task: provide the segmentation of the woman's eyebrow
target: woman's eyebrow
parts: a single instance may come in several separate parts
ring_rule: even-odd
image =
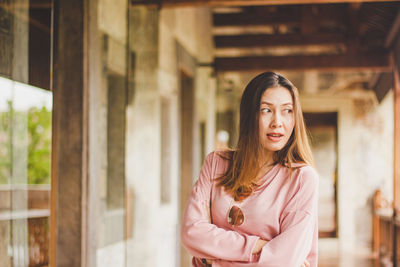
[[[274,106],[274,104],[269,102],[263,101],[262,100],[261,105],[264,104],[265,104],[269,105]],[[293,105],[293,103],[289,102],[288,103],[284,103],[280,105],[282,106]]]

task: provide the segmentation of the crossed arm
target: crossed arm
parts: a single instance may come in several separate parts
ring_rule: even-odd
[[[295,196],[284,210],[280,225],[280,234],[267,242],[254,235],[241,234],[235,231],[221,228],[211,223],[209,217],[209,206],[210,200],[212,155],[208,155],[201,171],[200,176],[192,191],[184,217],[181,233],[182,242],[191,254],[197,258],[205,258],[212,262],[213,267],[237,267],[241,266],[250,267],[272,267],[281,266],[300,267],[308,261],[312,263],[311,267],[316,265],[316,255],[309,251],[315,251],[316,236],[317,192],[318,177],[315,172],[311,171],[304,172],[303,177],[295,177],[301,180],[301,185]]]

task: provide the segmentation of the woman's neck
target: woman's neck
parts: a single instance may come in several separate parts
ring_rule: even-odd
[[[273,166],[274,161],[273,160],[273,152],[268,152],[270,153],[264,153],[260,158],[258,162],[259,168],[259,170],[256,177],[256,180],[258,180],[264,176]]]
[[[273,156],[273,152],[269,151],[264,151],[260,156],[258,162],[260,168],[263,168],[264,166],[268,166],[273,164],[274,163]]]

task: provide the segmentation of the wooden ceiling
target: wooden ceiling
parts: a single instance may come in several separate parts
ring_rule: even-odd
[[[230,0],[166,0],[152,1],[132,0],[132,5],[157,3],[162,6],[170,6],[205,5],[212,6],[213,16],[213,33],[216,52],[214,66],[217,72],[227,72],[270,70],[327,70],[331,71],[349,69],[357,71],[368,70],[379,71],[391,71],[391,64],[389,54],[391,44],[398,34],[400,26],[400,2],[319,0],[310,1],[306,0],[263,0],[254,1]]]
[[[132,5],[153,5],[167,7],[197,6],[250,6],[273,5],[280,5],[303,4],[316,4],[339,3],[351,3],[374,2],[388,2],[385,0],[323,0],[131,0]]]
[[[386,43],[398,13],[399,3],[356,3],[293,5],[240,7],[232,12],[228,9],[214,8],[213,20],[214,24],[214,39],[216,50],[215,67],[217,71],[249,71],[270,69],[281,70],[336,70],[341,69],[386,71],[390,69],[389,50]],[[255,29],[248,34],[245,29]],[[264,51],[253,55],[258,50]]]

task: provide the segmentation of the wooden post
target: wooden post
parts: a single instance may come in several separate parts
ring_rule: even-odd
[[[380,220],[377,214],[376,213],[379,205],[378,200],[378,196],[381,195],[381,192],[377,190],[378,191],[375,191],[373,199],[373,251],[374,257],[378,258],[379,257],[380,237]]]
[[[395,166],[394,171],[394,207],[398,209],[400,208],[400,161],[399,163],[400,157],[400,101],[400,80],[397,66],[395,67],[394,76],[394,156],[395,158],[394,162]]]
[[[393,84],[394,92],[394,180],[393,185],[394,189],[393,196],[394,197],[393,204],[393,267],[397,267],[397,237],[396,220],[397,214],[400,208],[400,81],[399,77],[398,66],[400,63],[395,61],[399,58],[396,56],[394,59],[394,86]]]
[[[50,266],[66,266],[71,267],[86,266],[85,240],[86,196],[86,188],[88,169],[87,153],[88,141],[87,135],[88,129],[87,109],[88,105],[87,100],[86,62],[85,15],[87,1],[74,0],[54,1],[54,37],[53,50],[54,56],[53,75],[53,129],[52,152],[52,182],[51,205],[51,243]]]

